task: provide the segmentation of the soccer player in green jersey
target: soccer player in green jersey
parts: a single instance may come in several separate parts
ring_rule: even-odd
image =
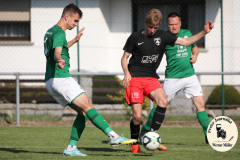
[[[45,35],[44,40],[44,51],[47,61],[46,71],[45,76],[46,86],[48,91],[62,107],[66,107],[68,105],[78,113],[73,125],[68,147],[64,150],[63,154],[69,156],[88,156],[77,149],[77,143],[80,138],[85,126],[87,119],[90,119],[93,124],[104,132],[110,139],[110,145],[129,144],[134,143],[138,140],[132,139],[128,139],[121,136],[114,132],[109,125],[102,116],[102,115],[97,112],[94,107],[90,102],[84,90],[80,86],[72,77],[69,72],[70,63],[69,61],[70,57],[68,52],[70,47],[75,43],[79,41],[83,33],[84,28],[81,29],[75,38],[71,41],[67,42],[65,32],[67,29],[70,30],[77,26],[79,21],[82,16],[82,12],[75,4],[71,3],[64,8],[61,18],[58,23],[48,30]]]
[[[177,45],[171,46],[168,45],[165,47],[165,51],[167,63],[165,74],[165,78],[163,87],[167,97],[168,103],[169,104],[179,92],[182,88],[187,98],[191,98],[197,110],[197,116],[198,120],[202,127],[205,135],[205,140],[208,144],[207,135],[207,128],[209,124],[209,119],[206,112],[205,107],[205,103],[203,97],[202,89],[195,72],[192,64],[196,62],[199,53],[198,48],[195,43],[190,46],[186,47],[181,45]],[[191,32],[185,29],[181,29],[181,19],[178,13],[173,12],[168,15],[168,24],[169,32],[177,36],[178,37],[187,38],[192,36]],[[144,128],[147,128],[147,124],[151,124],[152,114],[150,116],[147,123],[146,123]],[[142,129],[141,135],[145,133],[147,129]],[[154,112],[155,108],[150,112]]]

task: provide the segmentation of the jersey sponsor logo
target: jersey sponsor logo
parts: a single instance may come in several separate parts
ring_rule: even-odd
[[[157,46],[159,46],[161,43],[161,38],[159,36],[158,38],[154,38],[154,41]]]
[[[132,94],[132,98],[140,98],[139,92],[133,92]]]
[[[140,45],[141,45],[145,42],[141,42],[139,43],[137,44]]]
[[[186,56],[188,56],[187,47],[180,45],[176,45],[177,47],[177,51],[176,58],[188,57]]]
[[[159,55],[158,53],[157,55],[147,56],[143,56],[141,63],[156,63],[158,59]]]

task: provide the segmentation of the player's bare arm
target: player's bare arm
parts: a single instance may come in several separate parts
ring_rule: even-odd
[[[126,52],[124,52],[123,57],[122,55],[121,62],[122,68],[124,72],[124,76],[123,83],[124,87],[127,88],[129,84],[129,82],[131,79],[131,75],[128,69],[128,59],[130,55],[130,53]]]
[[[80,29],[76,37],[72,40],[67,43],[68,48],[70,48],[74,43],[78,42],[83,34],[83,32],[85,28],[83,27],[84,28]]]
[[[196,62],[197,60],[198,54],[199,56],[199,51],[197,46],[196,46],[192,48],[192,55],[190,61],[192,64]]]
[[[184,38],[178,37],[175,43],[176,44],[180,45],[189,46],[201,39],[203,37],[207,34],[214,28],[214,23],[213,25],[212,21],[207,22],[204,26],[204,30],[195,35],[192,36],[188,38]]]
[[[63,60],[61,56],[62,48],[63,47],[56,47],[55,50],[54,55],[54,59],[56,62],[57,64],[58,62],[58,67],[61,69],[63,69],[65,65],[65,60]]]

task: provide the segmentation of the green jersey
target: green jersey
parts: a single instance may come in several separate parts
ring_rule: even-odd
[[[196,46],[196,43],[195,43],[188,47],[180,45],[176,45],[172,46],[167,45],[165,48],[166,60],[167,58],[167,64],[165,72],[165,77],[168,78],[181,78],[188,77],[196,74],[195,73],[193,66],[190,62],[190,60],[192,53],[191,49]],[[175,35],[178,37],[187,38],[192,36],[191,32],[189,30],[181,29],[179,34]]]
[[[60,78],[71,77],[69,70],[70,65],[69,62],[70,57],[69,56],[68,49],[65,32],[64,32],[60,26],[56,25],[55,25],[47,31],[44,37],[44,51],[46,58],[47,62],[46,66],[45,81],[46,81],[51,78]],[[54,60],[54,56],[55,48],[58,47],[62,47],[62,51],[61,56],[65,61],[65,65],[63,69],[61,69],[58,67],[58,63]]]

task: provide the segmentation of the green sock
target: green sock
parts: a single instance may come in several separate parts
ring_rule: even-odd
[[[102,116],[102,115],[97,112],[95,108],[91,108],[93,109],[88,110],[86,113],[88,117],[94,125],[103,131],[106,135],[111,131],[112,131],[111,127],[109,125]]]
[[[87,116],[81,115],[77,115],[77,116],[73,124],[72,128],[71,137],[70,135],[69,145],[73,145],[76,146],[79,139],[80,139],[81,135],[82,134],[85,127],[85,125],[87,121],[88,117],[87,119]]]
[[[201,112],[197,112],[197,116],[198,120],[202,127],[204,132],[205,136],[207,136],[207,129],[210,122],[209,121],[208,114],[207,116],[206,110],[205,110]]]
[[[148,132],[151,128],[152,122],[154,113],[156,109],[156,107],[153,107],[148,118],[148,120],[145,124],[144,127]]]

